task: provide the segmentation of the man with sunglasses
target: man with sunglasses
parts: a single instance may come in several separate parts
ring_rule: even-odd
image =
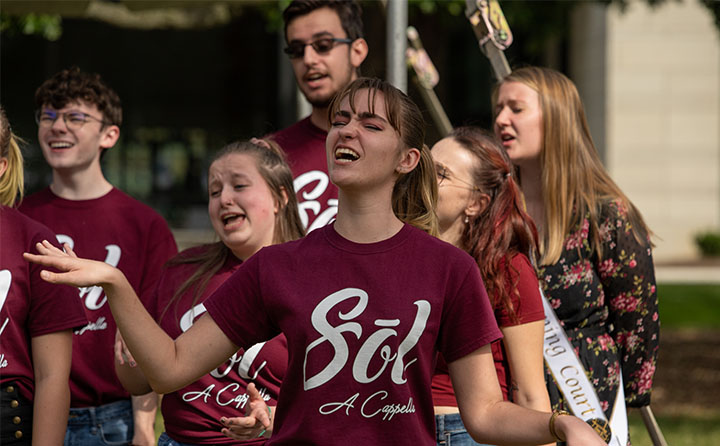
[[[26,198],[20,208],[22,212],[48,226],[55,234],[60,243],[66,243],[80,256],[106,262],[118,267],[127,276],[136,292],[146,304],[164,263],[177,252],[176,244],[167,224],[155,211],[112,186],[104,176],[101,166],[101,154],[114,146],[119,137],[122,112],[119,96],[96,74],[85,73],[75,67],[56,74],[41,85],[35,95],[39,145],[46,160],[52,169],[52,181],[49,187]],[[154,424],[158,396],[153,393],[131,399],[116,377],[114,365],[114,347],[116,339],[116,326],[101,287],[89,287],[78,290],[89,324],[74,333],[70,379],[71,401],[65,445],[155,444]]]
[[[285,35],[287,46],[284,51],[289,57],[299,88],[312,107],[310,116],[271,136],[285,151],[295,179],[294,185],[298,198],[301,217],[308,231],[324,226],[334,219],[337,212],[337,189],[328,179],[325,140],[329,127],[327,108],[334,95],[357,78],[360,66],[367,56],[368,47],[363,35],[362,10],[354,0],[294,0],[284,11]]]

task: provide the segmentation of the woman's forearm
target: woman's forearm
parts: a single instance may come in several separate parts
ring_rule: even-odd
[[[116,269],[116,274],[105,283],[101,284],[108,299],[109,305],[118,328],[127,346],[151,387],[160,393],[164,393],[165,383],[174,381],[173,372],[176,358],[174,341],[157,324],[147,311],[122,273]]]
[[[65,330],[35,337],[31,339],[35,386],[33,402],[33,410],[32,445],[59,445],[63,443],[69,414],[70,398],[69,379],[72,345],[72,334],[70,330]]]
[[[448,364],[462,418],[468,432],[475,440],[481,443],[511,445],[519,445],[552,443],[556,440],[549,430],[550,413],[532,410],[507,401],[503,401],[495,373],[489,348],[483,348]],[[555,423],[557,433],[562,440],[567,439],[568,446],[601,446],[605,444],[590,427],[577,417],[563,416],[561,422]]]

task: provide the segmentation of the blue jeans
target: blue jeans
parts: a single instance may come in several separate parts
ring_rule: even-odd
[[[435,415],[436,427],[436,436],[437,446],[487,446],[475,442],[467,432],[463,424],[459,413],[439,415]]]
[[[178,442],[169,437],[167,433],[163,432],[160,436],[157,443],[157,446],[196,446],[191,444]]]
[[[71,408],[64,442],[64,446],[101,446],[126,445],[131,442],[134,435],[132,407],[130,400],[122,400],[116,402],[97,407]]]

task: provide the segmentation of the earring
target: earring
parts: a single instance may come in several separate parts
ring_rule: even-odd
[[[467,215],[465,215],[464,222],[466,224],[470,223],[469,222],[469,216]]]

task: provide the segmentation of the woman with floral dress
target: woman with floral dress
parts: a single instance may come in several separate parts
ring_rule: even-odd
[[[538,274],[546,294],[576,351],[598,395],[600,405],[609,418],[612,413],[621,375],[627,407],[641,407],[649,404],[659,342],[659,318],[649,229],[637,209],[613,181],[603,166],[591,138],[580,98],[574,84],[561,73],[547,68],[525,67],[515,71],[502,80],[493,94],[495,120],[494,130],[517,169],[528,210],[539,230],[540,254]],[[553,407],[564,407],[562,396],[551,379],[548,385]]]

